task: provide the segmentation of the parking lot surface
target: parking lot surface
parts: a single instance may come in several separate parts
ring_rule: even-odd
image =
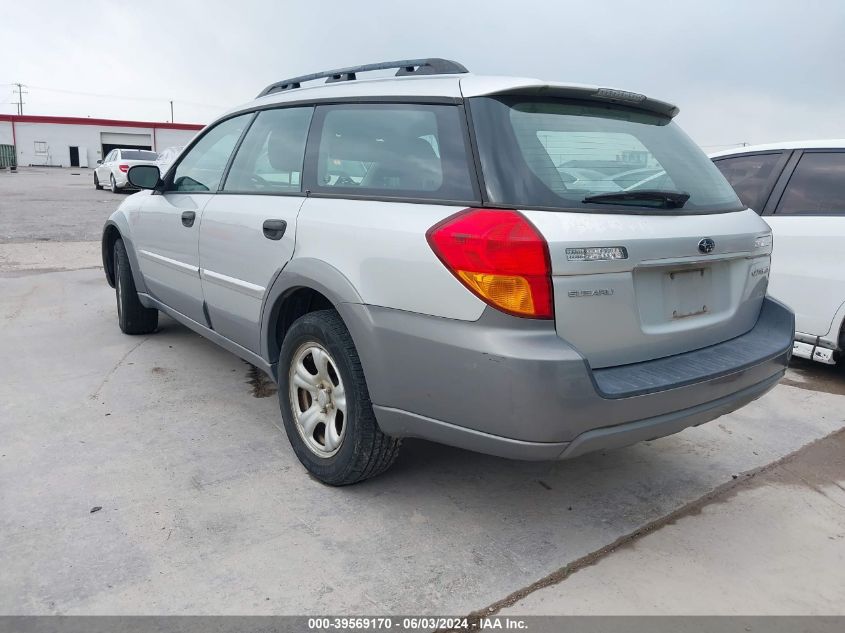
[[[796,496],[779,498],[772,515],[759,503],[739,512],[687,511],[714,493],[718,508],[780,484],[758,478],[775,462],[845,427],[845,375],[841,369],[798,363],[782,385],[748,407],[703,426],[663,439],[560,463],[513,462],[413,440],[406,441],[396,465],[382,477],[349,488],[329,488],[310,478],[295,458],[282,431],[275,390],[247,364],[164,316],[158,333],[134,338],[120,333],[116,323],[114,295],[90,251],[68,264],[59,244],[36,256],[29,230],[13,228],[0,258],[0,544],[0,612],[11,614],[315,614],[461,614],[488,607],[548,576],[564,582],[545,591],[566,593],[579,576],[580,605],[603,609],[602,595],[637,570],[643,583],[666,574],[645,552],[676,565],[705,554],[695,549],[715,539],[775,538],[760,527],[791,511],[789,538],[770,541],[774,561],[783,547],[814,549],[823,538],[826,562],[802,577],[786,566],[735,566],[748,605],[762,572],[818,588],[817,598],[794,605],[793,613],[829,613],[845,547],[842,496],[824,508],[832,516],[822,524],[806,508],[818,505],[813,486],[782,485]],[[102,194],[91,189],[91,200],[67,203],[82,216],[78,236],[93,240],[116,202],[96,206]],[[56,205],[41,200],[43,175],[18,176],[36,184],[12,204],[23,225]],[[524,610],[570,612],[574,606],[537,587]],[[593,554],[603,561],[570,577],[559,571]],[[818,464],[842,459],[842,443],[836,437],[825,440],[830,452]],[[823,493],[843,484],[841,470],[824,470]],[[693,604],[698,612],[719,613],[718,593]],[[6,176],[0,175],[3,227],[7,221]],[[70,183],[60,196],[89,195]],[[681,509],[686,514],[667,526],[667,516]],[[804,465],[801,476],[812,483],[813,467]],[[641,541],[631,541],[639,531],[652,533]],[[607,546],[630,541],[626,550]],[[814,565],[818,558],[796,555]]]
[[[16,174],[0,169],[0,242],[75,241],[90,241],[99,240],[103,224],[127,193],[119,192],[115,194],[108,190],[95,190],[93,183],[93,171],[89,169],[46,168],[19,168]]]

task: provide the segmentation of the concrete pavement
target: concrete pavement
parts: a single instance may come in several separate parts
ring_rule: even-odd
[[[61,272],[20,271],[0,273],[0,536],[0,612],[89,614],[276,613],[460,614],[487,607],[514,592],[708,494],[744,472],[757,469],[845,426],[845,398],[837,371],[811,366],[790,372],[790,381],[741,411],[675,436],[566,462],[544,464],[512,462],[417,441],[407,441],[396,466],[384,476],[351,488],[329,489],[306,476],[283,435],[275,397],[255,397],[248,365],[165,317],[158,333],[143,337],[122,336],[115,322],[114,297],[99,269]],[[730,538],[757,533],[762,543],[774,537],[753,521],[743,524],[743,513],[726,515],[705,531]],[[842,553],[843,538],[818,549],[795,528],[787,540],[809,560],[819,554]],[[665,540],[664,559],[684,561],[697,538]],[[593,608],[605,610],[609,576],[605,573],[592,584]],[[748,567],[749,583],[736,583],[738,594],[750,600],[757,569]],[[803,605],[808,612],[828,612],[828,598]],[[785,541],[771,540],[774,555]],[[719,594],[707,606],[718,612]],[[642,570],[653,559],[635,561]]]
[[[69,241],[89,241],[100,240],[103,224],[127,194],[95,189],[93,183],[93,170],[81,168],[36,168],[22,167],[15,173],[0,169],[0,242]]]
[[[845,615],[845,431],[839,431],[752,477],[742,480],[677,514],[640,537],[634,537],[611,552],[591,560],[559,581],[520,598],[512,597],[498,613],[502,615],[747,615]]]

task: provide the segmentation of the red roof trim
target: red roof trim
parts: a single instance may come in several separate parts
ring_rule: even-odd
[[[66,117],[31,115],[20,115],[0,114],[0,121],[9,121],[17,123],[35,123],[77,125],[89,125],[115,127],[123,127],[188,130],[201,130],[204,125],[183,123],[152,122],[75,117]]]

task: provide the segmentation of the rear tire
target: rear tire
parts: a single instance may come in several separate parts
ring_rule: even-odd
[[[378,426],[372,407],[361,363],[350,334],[339,315],[333,310],[322,310],[306,314],[295,321],[284,338],[279,357],[279,401],[286,434],[299,460],[311,474],[325,484],[336,486],[353,484],[377,475],[388,469],[396,459],[401,440],[385,435]]]
[[[118,239],[114,245],[114,253],[113,257],[115,286],[119,327],[123,333],[133,335],[151,333],[157,329],[159,315],[158,310],[144,307],[139,300],[128,256],[122,239]]]
[[[119,190],[118,190],[114,176],[115,175],[111,175],[110,178],[110,186],[112,193],[113,193],[117,194]]]
[[[95,171],[93,176],[95,189],[98,190],[102,190],[103,186],[99,183],[98,177],[96,171]]]

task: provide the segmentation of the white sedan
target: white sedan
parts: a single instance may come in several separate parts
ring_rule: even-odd
[[[122,189],[131,188],[127,178],[127,174],[131,166],[142,164],[154,164],[158,157],[157,153],[149,150],[129,149],[114,149],[103,159],[97,161],[97,166],[94,170],[94,185],[96,189],[102,189],[107,186],[115,193]]]

